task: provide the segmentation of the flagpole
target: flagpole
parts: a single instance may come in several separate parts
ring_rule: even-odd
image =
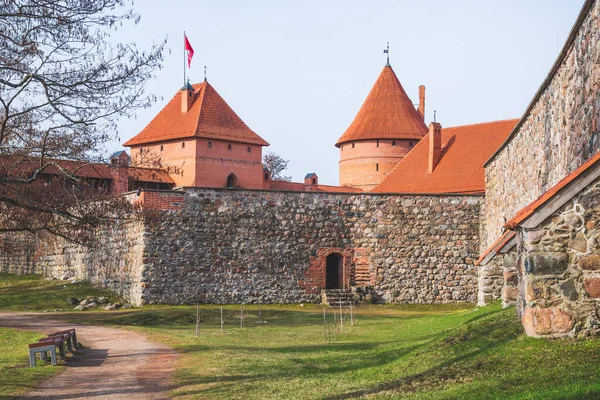
[[[186,35],[184,30],[184,51],[183,53],[184,57],[183,56],[184,64],[183,62],[184,69],[183,67],[184,73],[184,81],[183,86],[185,89],[186,85],[186,70],[185,66],[186,56],[186,46],[185,39]]]

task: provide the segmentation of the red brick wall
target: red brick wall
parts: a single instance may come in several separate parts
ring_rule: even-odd
[[[169,170],[169,174],[174,181],[176,186],[195,186],[196,178],[196,172],[195,163],[196,153],[195,138],[177,140],[145,145],[137,145],[131,147],[131,157],[133,165],[145,167],[156,167],[155,162],[159,161],[163,166]]]
[[[238,180],[238,187],[256,189],[263,189],[263,179],[264,181],[262,159],[262,146],[226,141],[203,139],[197,139],[196,173],[197,178],[195,186],[223,188],[227,186],[227,178],[231,173],[235,174]],[[208,148],[208,142],[211,142],[211,148]]]
[[[353,249],[346,249],[331,247],[317,249],[316,256],[311,256],[309,260],[310,266],[307,271],[304,281],[299,281],[299,285],[309,293],[313,294],[317,294],[326,287],[326,259],[330,254],[337,253],[341,255],[343,259],[343,270],[339,272],[343,282],[343,287],[348,288],[350,284],[354,284],[354,272]]]
[[[177,186],[222,188],[227,186],[227,177],[232,173],[236,175],[239,188],[263,189],[262,146],[219,140],[199,138],[192,138],[183,140],[169,141],[150,145],[130,147],[134,165],[151,166],[142,162],[146,161],[159,160],[163,166],[170,169],[169,173]],[[144,153],[139,153],[141,148]],[[207,147],[210,141],[211,147]],[[185,147],[181,145],[185,142]]]
[[[383,180],[419,140],[395,140],[395,146],[392,145],[392,140],[384,139],[386,140],[370,140],[346,143],[340,146],[340,159],[339,166],[340,186],[347,186],[356,187],[366,190],[370,190],[383,181]]]
[[[184,194],[182,193],[162,191],[142,191],[139,197],[134,194],[129,197],[133,200],[134,204],[141,204],[144,209],[157,210],[181,210],[184,200]]]

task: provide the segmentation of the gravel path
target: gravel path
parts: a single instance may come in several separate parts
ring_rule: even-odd
[[[76,352],[74,356],[68,358],[66,371],[46,381],[37,389],[27,394],[26,399],[167,399],[177,354],[174,350],[164,345],[151,342],[140,334],[125,330],[99,326],[87,326],[71,324],[60,320],[58,314],[47,320],[48,314],[18,313],[0,313],[0,326],[30,330],[46,333],[72,327],[76,328],[78,341],[86,347]]]

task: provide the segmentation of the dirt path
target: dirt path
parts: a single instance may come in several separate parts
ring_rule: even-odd
[[[76,327],[78,340],[86,347],[68,359],[66,371],[45,382],[37,389],[27,394],[26,399],[166,399],[177,355],[175,351],[164,345],[151,342],[138,333],[109,327],[75,325],[62,321],[55,315],[46,320],[47,314],[15,313],[0,313],[0,326],[30,330],[46,333],[71,327]]]

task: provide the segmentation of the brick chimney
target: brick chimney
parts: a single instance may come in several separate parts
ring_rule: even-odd
[[[183,113],[187,113],[191,107],[193,103],[193,96],[194,90],[192,86],[188,82],[181,90],[181,112]]]
[[[419,89],[419,103],[418,110],[421,115],[424,121],[425,119],[425,86],[420,84]]]
[[[314,173],[309,173],[305,176],[304,183],[306,192],[307,191],[316,191],[318,187],[318,176]]]
[[[429,126],[429,146],[428,169],[428,173],[432,173],[439,162],[441,155],[441,134],[442,128],[441,124],[436,122],[432,122]]]

